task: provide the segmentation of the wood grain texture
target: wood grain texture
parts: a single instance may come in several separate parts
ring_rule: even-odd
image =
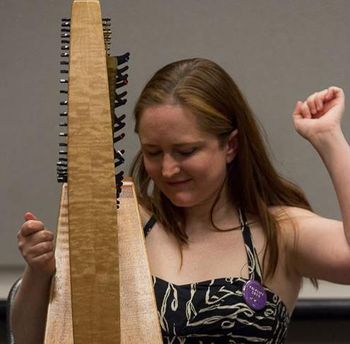
[[[73,331],[75,344],[100,343],[120,343],[120,314],[118,256],[117,220],[115,194],[114,160],[108,77],[100,7],[98,1],[74,1],[72,10],[68,102],[68,196],[69,237],[71,276]]]
[[[121,314],[121,323],[122,339],[121,343],[125,344],[132,343],[159,344],[163,343],[161,333],[155,298],[152,280],[145,246],[143,229],[141,225],[137,202],[133,184],[130,180],[126,180],[123,184],[120,202],[120,208],[118,212],[118,231],[120,255],[120,272]]]
[[[70,268],[69,263],[69,239],[68,216],[68,205],[67,184],[63,184],[62,189],[59,214],[56,235],[55,251],[56,265],[56,273],[52,280],[50,298],[48,309],[45,337],[44,344],[74,344],[73,336],[71,302]]]
[[[68,102],[68,184],[63,184],[56,240],[56,252],[57,270],[52,282],[45,337],[45,344],[120,344],[138,343],[153,344],[161,344],[162,340],[151,276],[147,256],[136,196],[131,181],[126,181],[122,188],[119,212],[116,209],[114,155],[112,124],[112,118],[114,91],[111,91],[116,72],[116,58],[106,58],[99,1],[95,0],[74,0],[72,10]]]
[[[130,179],[124,182],[121,195],[120,206],[118,213],[118,236],[120,257],[119,258],[120,282],[120,306],[121,338],[120,343],[125,344],[134,343],[163,344],[153,287],[144,240],[144,236],[139,215],[138,206],[133,184]],[[44,344],[74,344],[73,331],[70,276],[69,255],[69,237],[67,184],[63,184],[56,237],[56,246],[55,255],[57,264],[56,273],[52,283],[45,338]]]

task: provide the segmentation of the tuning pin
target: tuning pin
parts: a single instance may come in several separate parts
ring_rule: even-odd
[[[124,164],[125,158],[124,160],[123,154],[126,152],[123,150],[117,150],[119,151],[115,151],[115,168],[119,167],[123,162]]]
[[[63,21],[62,20],[61,25],[62,28],[69,27],[70,27],[70,21]]]
[[[127,80],[128,75],[126,75],[127,77],[125,79],[121,79],[116,82],[116,89],[118,89],[122,87],[123,87],[128,84],[128,80]]]
[[[118,93],[116,94],[115,103],[115,107],[118,107],[126,104],[127,100],[127,99],[123,98],[126,97],[127,93],[127,91],[125,91],[119,94]]]
[[[121,71],[117,71],[116,77],[116,81],[124,80],[128,78],[128,74],[126,73],[122,73]]]
[[[68,113],[69,112],[65,111],[63,113],[62,111],[59,115],[62,117],[67,117]]]
[[[118,84],[118,82],[127,80],[128,76],[128,74],[124,72],[124,73],[121,71],[117,71],[116,77],[116,81]]]
[[[60,105],[64,105],[62,106],[68,105],[68,101],[66,100],[64,101],[60,101]]]
[[[123,134],[122,132],[121,134],[113,138],[113,142],[116,143],[123,139],[125,136],[124,132]]]
[[[60,55],[60,56],[65,58],[69,58],[69,53],[67,52],[62,52]]]
[[[64,33],[61,33],[61,38],[70,38],[70,33],[66,32],[62,32]]]
[[[56,165],[58,165],[56,166],[62,168],[62,170],[67,169],[67,159],[60,158]]]
[[[61,44],[70,44],[70,40],[66,38],[65,39],[61,39]]]
[[[117,88],[115,89],[118,89],[122,87],[123,87],[128,84],[128,80],[126,79],[127,80],[123,80],[119,82],[117,82],[115,87]]]
[[[68,94],[68,91],[66,90],[60,90],[60,94]]]
[[[128,52],[122,55],[118,56],[117,57],[117,64],[119,65],[125,63],[129,61],[130,53]]]
[[[117,70],[117,77],[120,75],[124,74],[129,68],[129,67],[130,66],[126,65],[122,67]]]
[[[69,65],[69,62],[65,60],[61,60],[63,61],[60,61],[60,65]]]
[[[124,92],[118,93],[120,94],[116,93],[116,97],[119,101],[120,100],[127,96],[128,92],[127,94],[127,91],[122,91]]]
[[[121,188],[123,184],[124,175],[124,171],[121,171],[115,175],[116,188],[117,192],[117,197],[118,197],[121,191]]]
[[[116,186],[119,187],[117,186],[122,186],[122,182],[124,175],[124,171],[122,171],[118,172],[115,176],[116,180]]]
[[[60,142],[59,145],[59,147],[67,147],[67,143],[63,142]]]
[[[125,105],[127,103],[127,99],[119,99],[115,100],[115,108]]]
[[[68,83],[68,79],[60,79],[59,82],[63,84]]]
[[[68,135],[68,134],[64,132],[60,132],[59,135],[61,137],[67,137]]]
[[[66,175],[62,176],[58,175],[57,178],[57,182],[62,183],[66,183],[67,181],[67,177]]]
[[[61,33],[70,33],[70,28],[64,27],[61,28]]]
[[[120,116],[115,116],[115,120],[113,126],[115,131],[118,131],[122,129],[125,125],[124,119],[126,118],[126,115],[124,114]]]
[[[67,122],[60,122],[59,125],[61,127],[67,127],[68,126]]]
[[[63,45],[62,47],[61,45],[61,50],[69,50],[70,46],[69,48],[69,45]]]
[[[115,108],[117,108],[126,104],[127,103],[127,99],[119,99],[117,98],[115,102]]]
[[[67,166],[62,165],[58,165],[60,163],[57,163],[57,167],[58,168],[56,168],[58,172],[62,173],[66,173],[67,169]]]
[[[72,20],[69,18],[61,18],[61,21],[64,22],[69,22]]]

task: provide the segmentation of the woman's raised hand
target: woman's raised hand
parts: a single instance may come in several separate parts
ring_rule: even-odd
[[[304,101],[298,101],[293,114],[293,119],[295,128],[298,133],[313,144],[317,144],[324,137],[330,134],[339,133],[341,130],[341,120],[345,107],[344,91],[338,87],[333,86],[323,90],[312,94]]]
[[[54,240],[54,236],[53,233],[45,228],[43,223],[36,218],[32,213],[28,212],[24,215],[25,222],[21,227],[17,235],[18,247],[29,267],[33,272],[45,276],[52,276],[55,271]]]

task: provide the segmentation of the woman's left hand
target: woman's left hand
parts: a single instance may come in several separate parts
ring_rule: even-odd
[[[344,112],[345,104],[344,93],[342,89],[338,87],[332,86],[327,89],[317,92],[309,96],[304,102],[300,101],[297,102],[293,115],[294,126],[297,132],[306,139],[312,143],[317,143],[317,141],[321,140],[324,135],[341,131],[341,119]]]

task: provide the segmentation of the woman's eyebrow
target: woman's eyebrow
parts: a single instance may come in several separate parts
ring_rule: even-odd
[[[204,142],[202,141],[192,141],[190,142],[186,142],[174,144],[175,147],[189,146],[193,146],[200,145]]]
[[[202,145],[204,141],[191,141],[187,142],[181,142],[173,144],[172,145],[173,147],[178,148],[190,146],[195,146]],[[161,146],[162,145],[156,144],[155,144],[144,142],[146,143],[141,143],[141,146],[147,148],[157,148]]]

